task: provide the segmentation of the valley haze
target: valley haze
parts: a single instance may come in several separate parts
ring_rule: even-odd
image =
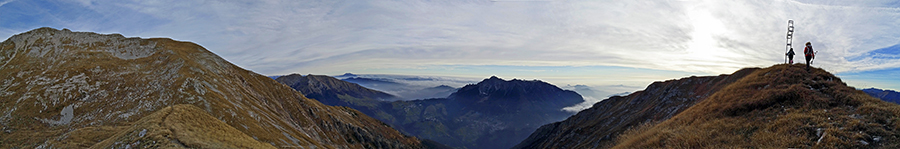
[[[441,76],[424,76],[402,75],[368,74],[362,74],[346,73],[341,75],[333,76],[338,79],[358,84],[364,87],[373,89],[394,95],[399,96],[399,100],[416,100],[434,98],[442,98],[446,96],[467,84],[474,84],[488,77],[480,78],[449,77]],[[562,109],[566,111],[575,112],[588,108],[595,103],[614,95],[625,95],[644,88],[642,86],[612,85],[604,85],[592,86],[580,84],[553,84],[563,89],[574,91],[583,96],[585,102]],[[452,89],[434,90],[441,87],[454,88]],[[282,76],[270,76],[271,78],[276,79]]]
[[[503,1],[477,0],[451,1],[423,1],[419,0],[373,1],[339,0],[331,1],[140,1],[98,0],[61,1],[46,0],[2,0],[0,7],[0,38],[7,38],[15,34],[45,26],[76,31],[122,34],[127,37],[165,37],[199,44],[240,67],[271,76],[295,73],[334,76],[349,72],[361,74],[385,74],[482,78],[494,76],[527,80],[538,79],[560,86],[581,84],[592,86],[621,85],[643,87],[655,81],[692,76],[706,76],[730,73],[744,67],[763,67],[783,62],[784,44],[787,20],[793,19],[795,23],[794,50],[801,50],[802,42],[810,41],[819,53],[814,65],[834,73],[856,88],[900,89],[900,55],[899,4],[895,1],[872,0],[856,1],[825,1],[791,0],[755,1],[749,0],[727,1]],[[794,62],[801,62],[802,57],[797,55]]]

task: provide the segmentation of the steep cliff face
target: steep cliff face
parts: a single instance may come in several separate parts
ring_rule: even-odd
[[[0,125],[2,129],[0,148],[21,147],[45,147],[58,148],[91,146],[108,138],[112,145],[142,144],[152,146],[146,142],[136,143],[134,139],[117,139],[142,119],[166,107],[181,104],[193,105],[220,121],[261,143],[281,148],[290,147],[357,148],[421,148],[421,142],[415,138],[406,136],[380,122],[350,108],[326,106],[264,76],[239,68],[196,44],[157,38],[153,39],[127,38],[116,34],[110,35],[43,28],[13,36],[0,44],[0,107]],[[65,141],[69,138],[86,138],[72,143]],[[213,146],[199,146],[185,145],[189,147],[212,147]]]
[[[728,75],[701,77],[692,77],[653,83],[644,90],[636,92],[626,96],[614,96],[595,104],[590,108],[582,111],[566,120],[549,124],[542,126],[514,148],[608,148],[615,144],[614,140],[618,135],[632,127],[648,122],[661,121],[668,119],[709,96],[724,87],[753,72],[758,69],[744,69]]]

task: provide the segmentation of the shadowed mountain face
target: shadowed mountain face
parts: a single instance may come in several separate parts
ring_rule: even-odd
[[[345,98],[323,97],[322,101],[343,101],[335,104],[346,104],[387,123],[403,132],[423,138],[437,141],[454,147],[467,148],[509,148],[519,142],[540,125],[564,119],[572,114],[560,109],[582,102],[581,96],[572,91],[566,91],[545,82],[537,81],[512,80],[508,81],[496,77],[492,77],[475,84],[470,84],[460,89],[446,98],[437,98],[420,100],[387,102],[375,100],[371,98],[352,98],[354,102]],[[341,86],[349,86],[350,82],[331,84]]]
[[[558,121],[572,114],[561,110],[562,108],[576,104],[583,101],[582,97],[573,91],[563,90],[553,85],[539,81],[533,81],[515,80],[507,81],[494,77],[482,81],[477,84],[465,86],[449,96],[448,99],[453,100],[459,104],[466,105],[465,109],[474,109],[480,112],[490,114],[509,114],[527,116],[527,118],[523,117],[508,117],[512,120],[528,119],[526,120],[536,123],[520,123],[523,124],[533,124],[541,122],[547,122]]]
[[[627,129],[647,122],[662,121],[668,119],[709,96],[715,92],[758,69],[743,69],[731,75],[726,75],[703,77],[692,77],[653,83],[644,90],[636,92],[627,96],[614,96],[595,104],[591,108],[586,109],[563,121],[549,124],[542,126],[514,148],[608,148],[615,143],[613,139]]]
[[[868,89],[863,89],[862,91],[872,96],[888,102],[897,103],[895,104],[900,104],[900,92],[898,92],[890,90],[883,90],[874,88],[870,88]]]
[[[0,44],[0,87],[0,127],[2,131],[0,148],[40,148],[133,147],[140,148],[159,147],[216,148],[262,148],[271,147],[282,148],[305,147],[332,148],[420,148],[424,147],[418,139],[406,136],[384,124],[353,109],[327,106],[264,76],[237,67],[196,44],[165,39],[126,38],[121,36],[41,28],[14,36]]]
[[[301,92],[307,97],[321,102],[324,104],[332,106],[343,106],[355,109],[365,114],[386,122],[392,122],[395,118],[390,114],[390,110],[383,109],[390,104],[388,100],[396,98],[395,96],[379,91],[366,88],[356,84],[340,80],[329,76],[319,75],[311,75],[303,76],[296,74],[292,74],[277,78],[276,81],[289,86],[294,89]]]
[[[421,137],[436,140],[450,145],[471,148],[509,148],[524,139],[539,126],[545,124],[561,120],[573,114],[562,110],[563,107],[571,106],[584,101],[581,96],[573,91],[563,90],[553,85],[539,81],[510,80],[506,81],[496,77],[492,77],[475,84],[465,86],[445,99],[440,99],[412,102],[422,106],[425,120],[441,122],[448,128],[435,128],[433,132],[426,132],[422,131],[414,134],[425,134]],[[413,128],[422,123],[407,123],[406,127],[412,124]],[[456,139],[437,138],[443,135],[449,136]],[[406,131],[418,131],[417,129],[402,129]],[[448,134],[438,134],[434,132],[444,132]]]
[[[573,137],[553,137],[561,144],[572,144],[576,148],[586,148],[595,147],[599,144],[608,144],[614,148],[898,148],[900,144],[897,139],[900,134],[900,105],[894,104],[879,100],[848,86],[835,76],[821,69],[806,70],[804,65],[792,65],[782,64],[753,71],[742,78],[727,85],[672,117],[660,122],[649,119],[645,123],[631,126],[610,140],[581,141],[576,139],[585,138],[605,138],[603,133],[591,133],[583,128],[601,127],[609,118],[597,119],[595,123],[576,123],[579,116],[575,116],[565,121],[542,127],[555,131],[539,131],[531,136],[571,133]],[[647,109],[668,114],[663,110],[679,104]],[[591,109],[607,106],[605,101],[596,105]],[[525,141],[520,146],[541,144]]]
[[[386,93],[366,88],[354,83],[350,83],[336,79],[332,77],[319,75],[312,75],[302,76],[298,74],[290,74],[292,75],[282,76],[276,79],[279,83],[285,84],[301,92],[309,98],[318,99],[343,99],[344,103],[353,98],[367,98],[372,100],[385,101],[390,101],[397,97]],[[322,102],[329,105],[337,104],[338,101],[327,101],[319,100]]]

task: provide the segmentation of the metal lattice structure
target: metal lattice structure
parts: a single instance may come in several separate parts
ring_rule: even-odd
[[[786,39],[786,49],[785,53],[786,53],[788,53],[792,46],[792,39],[794,30],[793,21],[794,20],[788,20],[788,29]],[[788,63],[788,58],[787,54],[785,56],[785,63]]]

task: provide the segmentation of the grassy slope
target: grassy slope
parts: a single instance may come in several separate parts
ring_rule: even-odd
[[[638,126],[643,123],[664,121],[698,103],[723,88],[757,70],[759,68],[749,68],[737,71],[732,74],[715,76],[695,77],[690,77],[653,83],[644,90],[633,93],[626,96],[615,96],[597,103],[590,108],[579,112],[563,121],[553,123],[542,126],[514,148],[609,148],[615,145],[615,139],[618,135],[632,127]]]
[[[259,141],[273,144],[277,147],[301,146],[327,148],[389,148],[422,146],[416,138],[405,136],[385,124],[349,108],[326,106],[264,76],[243,69],[228,62],[196,44],[165,39],[151,39],[125,38],[120,35],[105,35],[64,31],[47,28],[41,28],[14,36],[0,44],[0,80],[0,119],[0,126],[4,134],[0,136],[0,148],[23,147],[27,148],[65,146],[71,142],[54,141],[69,138],[84,138],[70,143],[88,145],[113,135],[110,131],[127,128],[143,117],[165,107],[180,104],[189,104],[199,107],[218,119]],[[61,120],[61,111],[68,106],[74,107],[73,118],[70,122],[55,124],[46,122]],[[142,56],[139,51],[145,47],[156,50]],[[129,58],[128,54],[134,52],[141,56]],[[115,56],[124,54],[124,58]]]
[[[788,65],[782,64],[759,70],[715,93],[706,100],[700,102],[672,118],[656,125],[647,125],[629,131],[622,135],[616,148],[809,148],[866,148],[875,147],[896,148],[900,146],[900,106],[879,100],[848,86],[835,76],[821,69],[813,69],[808,73],[802,65]]]
[[[175,147],[184,148],[276,148],[270,144],[260,142],[234,128],[210,115],[198,107],[187,104],[182,104],[165,108],[144,117],[136,122],[129,128],[119,131],[114,135],[103,141],[92,146],[91,148],[122,148],[126,146],[141,148]],[[115,142],[128,142],[128,144],[115,144]],[[162,143],[156,144],[152,142],[160,142]]]

